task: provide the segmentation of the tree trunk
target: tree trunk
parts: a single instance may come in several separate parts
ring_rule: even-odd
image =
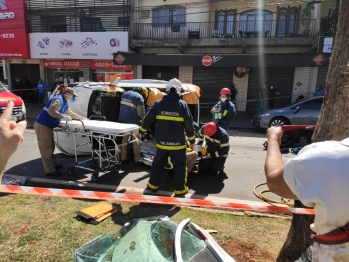
[[[349,47],[348,43],[349,35],[349,0],[340,0],[338,23],[335,36],[335,40],[331,56],[326,83],[326,88],[324,100],[317,124],[313,135],[312,142],[318,142],[328,140],[340,140],[349,137]],[[287,239],[280,251],[277,261],[283,262],[288,261],[295,261],[304,252],[307,247],[311,245],[311,241],[310,237],[311,231],[309,227],[313,221],[313,217],[295,214],[288,235]],[[295,201],[296,207],[302,204],[298,201]]]

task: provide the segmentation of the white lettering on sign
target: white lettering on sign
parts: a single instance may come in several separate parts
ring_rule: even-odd
[[[10,19],[14,19],[15,17],[15,13],[13,12],[0,12],[0,20]]]
[[[4,34],[4,33],[0,35],[1,38],[15,38],[15,34],[13,33],[8,33]]]

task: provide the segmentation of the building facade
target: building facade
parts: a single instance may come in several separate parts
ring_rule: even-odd
[[[0,55],[3,67],[1,76],[10,88],[25,100],[30,99],[31,92],[27,92],[35,87],[40,78],[52,89],[60,83],[67,84],[79,81],[111,81],[118,76],[124,79],[133,79],[133,67],[126,65],[114,65],[112,61],[114,52],[123,51],[128,51],[129,41],[131,6],[131,1],[122,0],[116,1],[98,1],[94,0],[78,1],[71,1],[57,0],[53,1],[37,0],[13,0],[6,3],[17,3],[12,8],[17,11],[13,19],[7,19],[13,21],[10,28],[7,21],[0,20],[0,30],[10,37],[15,36],[15,40],[7,45],[9,50],[2,50],[4,46],[0,46]],[[19,38],[19,34],[15,32],[16,28],[20,24],[21,33],[26,37]],[[17,42],[23,38],[26,40],[19,47]],[[18,13],[18,6],[22,7],[22,13]]]
[[[221,88],[234,83],[238,90],[236,106],[239,111],[257,110],[259,90],[265,82],[272,83],[280,93],[275,102],[275,107],[282,107],[294,101],[300,96],[311,97],[317,84],[325,86],[330,54],[318,51],[319,35],[330,35],[330,23],[325,21],[334,6],[333,0],[315,4],[310,4],[300,1],[278,1],[268,0],[259,5],[257,1],[231,1],[221,0],[199,1],[181,1],[169,0],[163,1],[139,0],[134,2],[134,10],[132,18],[130,40],[131,53],[116,52],[114,64],[118,64],[117,55],[123,63],[136,65],[136,77],[166,80],[176,77],[183,81],[199,85],[203,92],[201,102],[211,103],[217,100]]]

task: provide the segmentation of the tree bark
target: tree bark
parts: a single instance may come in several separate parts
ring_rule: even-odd
[[[340,0],[338,22],[334,41],[335,40],[331,56],[328,73],[326,81],[326,87],[324,101],[312,139],[313,143],[327,140],[335,140],[339,141],[345,138],[349,137],[349,47],[348,43],[349,35],[349,0]],[[290,261],[294,261],[300,257],[307,247],[311,245],[311,241],[310,237],[311,231],[309,227],[313,221],[313,217],[304,215],[297,215],[295,214],[285,243],[280,251],[277,261],[283,262]],[[301,202],[295,201],[296,208],[301,206]]]

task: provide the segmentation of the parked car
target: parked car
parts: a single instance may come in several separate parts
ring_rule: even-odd
[[[268,128],[272,126],[293,125],[314,125],[317,123],[319,115],[323,101],[323,96],[319,97],[315,97],[296,102],[286,107],[278,109],[266,111],[259,113],[255,115],[252,121],[253,125],[258,128]]]
[[[134,79],[132,80],[122,80],[118,83],[116,88],[112,83],[96,82],[88,82],[74,83],[72,86],[79,96],[75,103],[69,103],[69,107],[78,114],[84,117],[92,119],[101,119],[113,122],[118,122],[121,97],[122,93],[130,90],[135,87],[146,87],[149,91],[149,95],[146,104],[149,107],[156,101],[164,96],[167,83],[167,81],[146,79]],[[197,85],[182,83],[185,92],[182,99],[187,103],[190,110],[196,122],[199,122],[199,99],[201,95],[201,90]],[[69,155],[74,155],[75,150],[73,136],[69,136],[62,132],[56,132],[55,141],[57,148],[63,153]],[[77,144],[82,146],[77,147],[77,155],[84,155],[91,154],[91,149],[80,136],[76,136]],[[59,93],[59,86],[53,92],[51,96],[55,95]]]
[[[0,82],[0,115],[2,114],[5,109],[9,100],[14,102],[14,108],[12,113],[11,120],[18,122],[26,119],[26,110],[25,105],[22,99],[18,96],[9,91],[4,84]]]

